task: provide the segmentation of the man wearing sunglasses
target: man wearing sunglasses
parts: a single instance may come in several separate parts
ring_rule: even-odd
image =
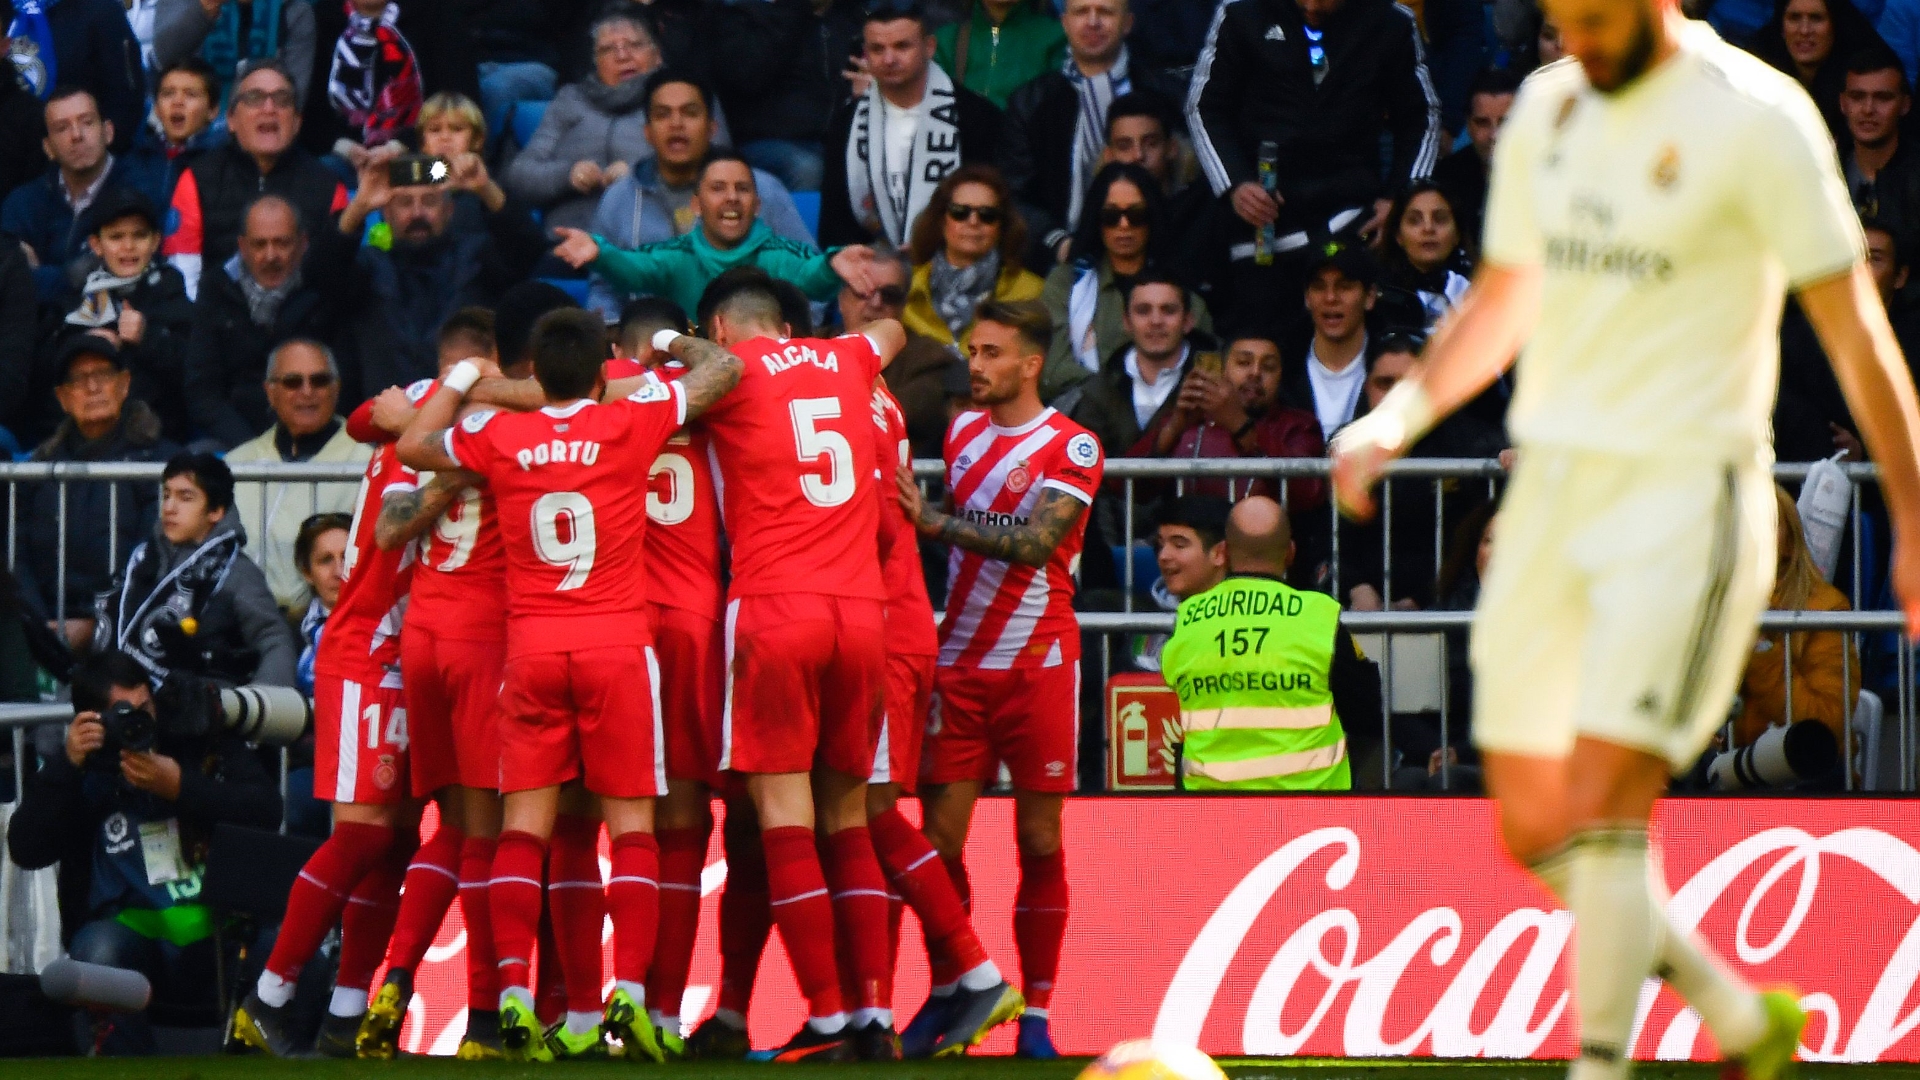
[[[320,162],[295,144],[302,120],[293,77],[276,61],[252,61],[234,84],[228,118],[231,140],[202,154],[181,176],[172,193],[170,230],[161,251],[186,279],[189,293],[196,297],[203,270],[217,273],[236,252],[245,208],[262,194],[277,194],[298,210],[314,238],[325,242],[324,254],[350,259],[353,245],[334,228],[348,203],[346,187]]]
[[[337,412],[340,390],[339,372],[332,351],[319,342],[299,337],[279,345],[269,356],[264,388],[275,422],[257,437],[237,446],[225,456],[228,462],[352,462],[361,466],[371,458],[371,449],[349,437]],[[260,564],[277,603],[288,612],[303,612],[312,594],[292,555],[302,522],[313,513],[352,512],[356,487],[354,483],[278,484],[248,483],[236,484],[235,504],[248,540],[248,554]]]

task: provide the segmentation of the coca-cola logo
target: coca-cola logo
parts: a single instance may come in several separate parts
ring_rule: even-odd
[[[1573,1024],[1562,966],[1574,922],[1566,911],[1515,904],[1476,941],[1468,941],[1457,909],[1440,904],[1416,911],[1399,927],[1369,925],[1349,907],[1328,907],[1299,919],[1262,969],[1245,1003],[1237,1052],[1260,1056],[1297,1054],[1337,1023],[1339,1052],[1351,1056],[1531,1057],[1540,1052],[1559,1024]],[[1779,827],[1739,840],[1692,875],[1671,897],[1666,910],[1678,931],[1693,932],[1716,907],[1737,908],[1730,942],[1714,941],[1743,971],[1772,963],[1797,941],[1819,902],[1854,911],[1865,898],[1821,889],[1823,867],[1834,858],[1856,864],[1914,905],[1920,903],[1920,851],[1887,831],[1846,827],[1820,837],[1801,828]],[[1327,826],[1300,834],[1260,861],[1227,893],[1187,949],[1161,1001],[1153,1032],[1154,1039],[1199,1045],[1231,968],[1250,959],[1240,955],[1250,932],[1288,886],[1343,893],[1355,884],[1364,855],[1359,834],[1346,826]],[[1801,974],[1802,1003],[1812,1017],[1802,1058],[1825,1061],[1877,1061],[1920,1025],[1920,1007],[1906,1004],[1920,972],[1920,921],[1913,910],[1876,911],[1881,926],[1889,915],[1906,928],[1895,944],[1887,933],[1843,943],[1879,963],[1877,979],[1856,1013],[1849,1018],[1836,992],[1852,986],[1819,985]],[[1641,997],[1633,1044],[1640,1055],[1674,1060],[1706,1056],[1696,1013],[1670,1008],[1658,1033],[1647,1030],[1658,987],[1651,983]],[[1333,857],[1323,874],[1301,870],[1324,851]],[[1364,946],[1385,939],[1384,945],[1363,957]],[[1729,890],[1747,882],[1744,896]]]

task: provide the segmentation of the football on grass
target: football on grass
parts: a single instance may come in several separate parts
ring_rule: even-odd
[[[1117,1045],[1086,1068],[1079,1076],[1079,1080],[1226,1080],[1224,1073],[1206,1054],[1193,1047],[1157,1043],[1151,1040],[1134,1040]]]

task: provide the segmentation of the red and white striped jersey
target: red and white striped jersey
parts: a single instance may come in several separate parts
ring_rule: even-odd
[[[1041,569],[952,548],[949,563],[947,609],[940,630],[938,665],[990,669],[1056,666],[1079,659],[1079,627],[1071,605],[1088,516],[1082,514]],[[1060,490],[1090,505],[1103,475],[1103,457],[1098,439],[1083,427],[1050,408],[1017,429],[995,426],[986,411],[963,412],[950,426],[943,449],[954,515],[965,520],[998,525],[1025,525],[1044,490]]]

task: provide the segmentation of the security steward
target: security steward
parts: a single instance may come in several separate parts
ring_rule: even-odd
[[[1180,700],[1185,735],[1180,784],[1187,790],[1349,790],[1352,782],[1342,715],[1362,724],[1379,725],[1379,675],[1339,623],[1340,605],[1326,594],[1293,589],[1282,581],[1294,551],[1285,511],[1272,499],[1254,496],[1239,503],[1228,518],[1226,534],[1228,576],[1220,585],[1180,603],[1175,630],[1162,652],[1163,673]]]

